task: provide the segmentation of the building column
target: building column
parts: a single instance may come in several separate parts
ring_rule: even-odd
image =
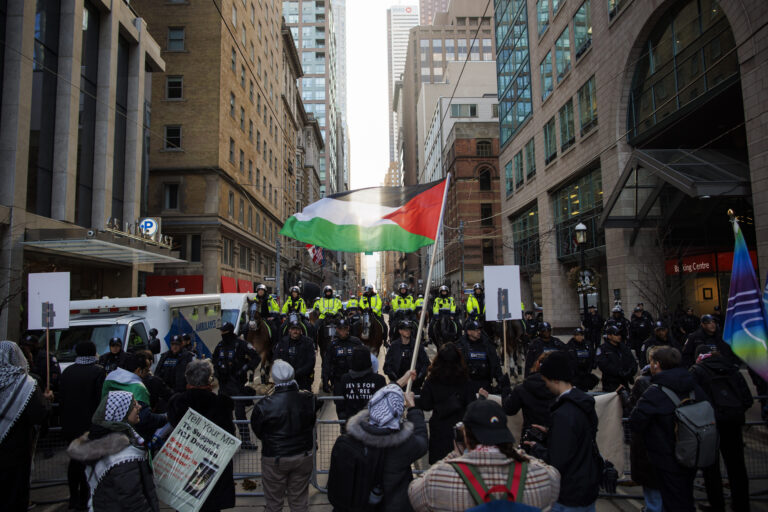
[[[135,22],[139,37],[138,44],[131,46],[129,58],[126,137],[125,172],[123,222],[132,222],[140,217],[143,140],[145,85],[146,72],[145,67],[146,50],[145,43],[149,36],[145,20],[138,18]]]
[[[81,71],[82,25],[84,4],[83,0],[62,0],[60,8],[60,31],[58,65],[58,72],[62,77],[57,82],[53,168],[52,199],[51,210],[52,218],[63,221],[74,222],[77,173],[78,129]]]
[[[20,335],[18,319],[22,304],[22,291],[24,287],[23,262],[23,247],[26,219],[26,196],[28,165],[30,122],[31,118],[32,60],[34,39],[35,3],[23,0],[8,0],[5,44],[2,49],[5,53],[1,104],[0,134],[0,205],[10,207],[8,223],[5,227],[0,227],[0,305],[0,339],[18,340]]]

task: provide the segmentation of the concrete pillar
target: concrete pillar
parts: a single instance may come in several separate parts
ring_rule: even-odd
[[[107,14],[102,14],[99,38],[99,54],[94,159],[92,212],[91,225],[96,229],[105,229],[107,218],[111,215],[113,167],[115,104],[116,98],[117,58],[117,44],[119,32],[119,16],[117,12],[111,11]]]
[[[131,222],[140,216],[143,137],[145,84],[145,42],[149,35],[145,21],[139,18],[134,21],[139,34],[138,44],[131,46],[129,57],[126,139],[124,198],[123,216],[124,222]]]
[[[0,330],[0,339],[18,340],[20,335],[18,321],[22,303],[21,291],[25,286],[23,272],[23,246],[26,217],[26,196],[31,108],[32,72],[32,61],[26,56],[33,55],[35,3],[22,0],[8,0],[5,44],[1,51],[5,51],[0,129],[0,204],[11,208],[8,226],[0,229]]]
[[[84,4],[83,0],[62,0],[60,8],[60,33],[58,63],[58,72],[61,76],[57,83],[54,147],[51,215],[54,219],[74,222],[77,169],[79,104],[81,71],[82,25]]]
[[[218,231],[216,228],[203,230],[201,239],[202,249],[202,253],[201,258],[203,267],[204,285],[203,293],[219,293],[220,289],[221,259],[221,252],[223,248],[223,243]]]

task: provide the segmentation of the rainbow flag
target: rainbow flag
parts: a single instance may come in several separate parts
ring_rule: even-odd
[[[768,321],[765,313],[764,300],[753,266],[746,243],[737,221],[733,219],[733,226],[735,237],[735,246],[731,279],[723,336],[724,341],[730,345],[735,354],[745,362],[766,381],[768,381]],[[768,286],[764,292],[768,297]]]

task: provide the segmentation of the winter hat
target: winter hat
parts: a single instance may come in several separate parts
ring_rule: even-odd
[[[370,351],[364,347],[356,347],[352,353],[350,364],[350,368],[351,370],[359,372],[372,368],[372,363],[370,355]]]
[[[555,380],[567,382],[572,382],[574,372],[572,367],[570,355],[566,352],[562,351],[553,351],[546,354],[546,356],[541,360],[539,368],[539,373],[544,377],[550,380]]]
[[[405,404],[403,390],[396,384],[390,384],[377,391],[368,403],[369,415],[369,424],[376,427],[394,430],[399,430],[401,426],[401,420]]]
[[[274,361],[271,369],[272,379],[276,386],[283,386],[295,383],[294,379],[295,375],[294,368],[286,361],[278,359]]]

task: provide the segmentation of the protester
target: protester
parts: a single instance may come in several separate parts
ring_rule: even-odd
[[[502,396],[503,409],[507,415],[513,415],[522,410],[523,417],[522,434],[522,441],[529,440],[530,432],[534,425],[539,425],[547,428],[551,427],[551,408],[554,404],[557,396],[551,392],[545,383],[539,370],[544,355],[543,353],[533,365],[529,374],[522,383],[515,386],[509,393]]]
[[[167,410],[167,404],[175,390],[167,385],[165,381],[152,373],[151,368],[154,361],[154,355],[148,350],[138,350],[132,353],[143,357],[146,361],[146,365],[142,375],[142,380],[150,394],[150,410],[155,413],[164,414]]]
[[[650,357],[651,386],[645,391],[630,415],[629,423],[633,436],[642,436],[645,441],[647,451],[655,472],[658,476],[663,507],[665,511],[694,512],[693,484],[696,473],[696,468],[686,468],[679,464],[675,455],[675,445],[676,441],[674,412],[677,407],[659,386],[667,388],[680,397],[687,397],[692,390],[696,401],[706,400],[706,395],[690,374],[681,365],[681,354],[677,349],[670,347],[659,347]]]
[[[183,350],[183,341],[182,337],[178,335],[173,335],[170,341],[170,349],[162,354],[155,369],[155,375],[163,380],[166,385],[175,392],[183,392],[186,388],[185,374],[187,365],[194,359],[194,355],[190,352]]]
[[[176,427],[190,407],[230,434],[234,435],[236,430],[233,420],[234,403],[232,399],[226,396],[213,393],[212,388],[214,377],[214,367],[209,359],[191,361],[186,367],[185,374],[186,390],[173,396],[168,405],[168,420],[172,426]],[[200,509],[203,512],[214,512],[224,509],[233,508],[235,504],[235,487],[233,477],[233,461],[231,460],[222,471],[216,483]]]
[[[74,363],[64,370],[60,379],[59,403],[62,431],[65,439],[68,443],[84,434],[90,428],[91,420],[101,401],[101,394],[105,376],[104,368],[97,364],[96,347],[92,341],[82,341],[75,346],[76,357]],[[85,472],[86,467],[81,461],[71,458],[68,465],[67,474],[70,495],[69,502],[69,509],[86,510],[90,492]]]
[[[159,504],[143,438],[132,428],[139,423],[139,411],[141,407],[129,391],[110,391],[103,398],[94,416],[90,431],[71,442],[67,450],[68,455],[86,465],[86,472],[91,490],[91,509],[99,512],[126,511],[159,511]]]
[[[262,441],[262,479],[267,512],[283,511],[283,501],[286,497],[292,512],[302,512],[308,510],[308,489],[313,467],[313,454],[314,430],[317,408],[313,393],[300,389],[295,379],[294,370],[289,363],[281,360],[275,360],[272,366],[272,379],[275,385],[274,393],[257,402],[252,411],[251,424],[254,434]]]
[[[490,400],[478,400],[468,406],[457,433],[461,435],[461,442],[457,438],[454,451],[447,457],[430,468],[422,477],[415,480],[410,484],[408,491],[410,501],[415,511],[462,511],[482,503],[465,478],[464,468],[474,474],[480,489],[509,489],[510,475],[525,473],[525,478],[518,479],[518,486],[511,489],[518,502],[545,510],[556,502],[560,488],[560,474],[555,468],[528,456],[515,449],[515,439],[507,427],[504,412],[499,405]],[[510,498],[501,495],[502,500]],[[500,499],[498,493],[493,498]]]
[[[732,502],[732,509],[736,512],[746,512],[750,510],[749,495],[749,482],[744,457],[743,426],[745,422],[745,414],[753,404],[753,398],[747,383],[738,368],[732,365],[716,350],[707,345],[701,345],[696,350],[697,361],[689,370],[697,383],[711,400],[714,409],[720,442],[719,447],[727,472]],[[725,510],[725,504],[720,467],[719,456],[717,463],[703,470],[706,491],[711,510]]]
[[[416,406],[423,411],[433,411],[429,421],[429,463],[432,464],[440,460],[453,450],[453,427],[463,417],[467,407],[475,398],[475,394],[469,382],[469,375],[466,363],[461,352],[454,343],[448,342],[440,347],[428,370],[426,380],[421,390],[420,398],[416,402]]]
[[[54,397],[51,391],[43,392],[41,386],[29,375],[27,359],[19,346],[11,341],[1,341],[0,346],[0,407],[3,411],[0,415],[0,494],[2,498],[2,509],[11,512],[27,511],[29,505],[30,489],[30,475],[34,443],[36,436],[35,426],[42,425],[49,413],[49,401]]]
[[[552,512],[594,512],[603,472],[603,462],[597,447],[596,438],[598,423],[594,398],[572,386],[573,369],[570,357],[566,352],[554,351],[545,355],[540,364],[539,372],[550,391],[558,397],[552,408],[552,425],[549,429],[541,428],[542,431],[547,431],[547,440],[543,443],[527,441],[534,455],[539,457],[556,468],[561,476],[559,497],[552,508]]]
[[[350,371],[344,375],[334,388],[334,395],[344,397],[344,401],[336,402],[336,411],[339,420],[346,420],[365,408],[368,402],[377,391],[386,385],[386,378],[373,371],[371,354],[367,347],[354,347],[350,362]]]
[[[28,352],[29,370],[29,374],[38,381],[40,388],[44,389],[48,388],[56,394],[59,389],[59,382],[61,371],[59,364],[56,358],[53,354],[47,354],[45,347],[41,347],[37,337],[31,334],[26,336],[22,339],[21,346],[22,350]]]
[[[413,323],[409,320],[401,320],[398,326],[398,337],[393,340],[390,347],[386,353],[383,369],[385,374],[389,379],[390,383],[394,383],[406,372],[410,369],[414,351],[415,338],[413,335],[415,330]],[[412,385],[413,393],[419,393],[430,363],[423,344],[420,344],[416,361],[416,378]]]

